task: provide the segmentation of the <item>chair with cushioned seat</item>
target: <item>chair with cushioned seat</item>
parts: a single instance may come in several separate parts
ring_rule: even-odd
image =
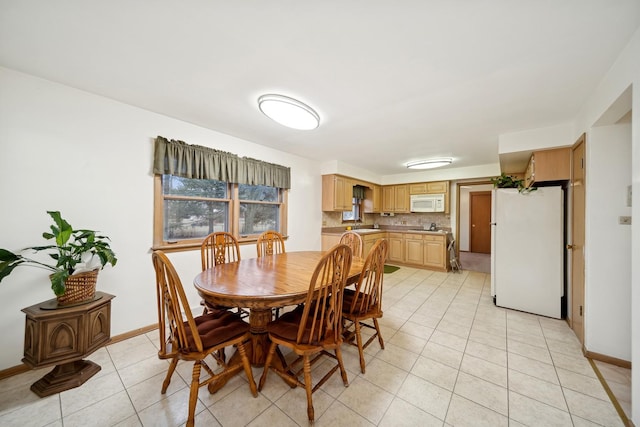
[[[240,260],[240,251],[238,242],[234,236],[227,232],[213,232],[204,238],[201,247],[201,263],[202,271],[223,264],[231,262],[235,262]],[[235,308],[218,305],[213,305],[210,303],[202,300],[200,304],[205,306],[205,313],[217,309],[230,309]],[[244,317],[249,313],[242,310],[238,307],[238,312]]]
[[[190,310],[187,298],[180,280],[171,262],[163,252],[155,251],[152,255],[152,262],[155,269],[159,325],[160,349],[157,356],[161,359],[170,359],[169,369],[162,385],[161,393],[165,394],[179,360],[193,361],[193,365],[188,406],[187,426],[193,426],[199,387],[209,385],[210,390],[214,382],[222,383],[244,368],[252,395],[257,398],[257,390],[244,344],[251,339],[249,325],[233,313],[223,310],[215,310],[194,318]],[[233,365],[228,365],[219,357],[220,353],[224,354],[224,348],[235,345],[242,361]],[[208,366],[204,359],[211,355],[222,368],[217,374]],[[208,375],[203,381],[199,380],[203,366]]]
[[[347,245],[339,244],[332,248],[317,264],[310,281],[310,285],[305,303],[294,310],[284,314],[266,327],[271,343],[259,385],[259,390],[263,389],[269,371],[273,370],[288,384],[292,387],[300,386],[305,388],[307,397],[307,412],[309,421],[314,422],[314,411],[312,399],[312,393],[325,383],[336,370],[340,370],[344,385],[348,387],[348,380],[341,353],[342,335],[341,321],[343,292],[352,260],[351,250]],[[333,358],[337,362],[316,384],[312,386],[311,365],[323,355]],[[272,364],[279,345],[292,350],[298,357],[282,369]],[[284,358],[280,356],[280,361],[286,364]]]
[[[361,373],[365,373],[364,349],[377,337],[381,348],[384,349],[384,342],[380,330],[379,324],[377,319],[382,317],[382,300],[384,269],[388,248],[388,243],[386,239],[378,239],[374,244],[365,260],[363,268],[354,289],[345,289],[343,300],[343,320],[345,341],[354,344],[358,347],[360,361]],[[375,332],[363,346],[362,342],[361,327],[373,328]],[[367,324],[365,320],[371,320],[373,325]],[[353,338],[357,341],[353,343]]]

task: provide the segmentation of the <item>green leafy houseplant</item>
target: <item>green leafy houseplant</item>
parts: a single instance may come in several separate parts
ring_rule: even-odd
[[[538,188],[535,187],[525,187],[523,179],[518,179],[515,177],[510,175],[506,175],[503,171],[500,176],[492,178],[491,179],[492,184],[497,188],[517,188],[520,193],[526,193],[534,191]]]
[[[65,283],[68,277],[79,271],[85,271],[97,268],[103,269],[106,264],[116,265],[117,259],[109,244],[110,239],[105,236],[98,235],[96,231],[84,229],[75,230],[67,221],[63,219],[59,211],[47,211],[55,223],[50,227],[52,232],[46,232],[42,234],[45,240],[54,240],[54,244],[24,248],[16,254],[0,247],[0,282],[12,272],[17,266],[26,265],[51,270],[50,279],[52,289],[56,296],[64,295],[66,288]],[[21,254],[27,251],[37,252],[46,251],[54,262],[47,263],[28,258]]]

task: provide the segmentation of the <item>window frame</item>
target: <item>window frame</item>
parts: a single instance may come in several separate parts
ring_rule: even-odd
[[[287,234],[288,189],[278,188],[278,202],[261,202],[241,200],[239,198],[238,184],[228,183],[228,195],[229,199],[206,199],[210,200],[228,201],[228,216],[229,232],[238,240],[239,244],[248,244],[257,242],[258,234],[239,235],[240,202],[247,203],[254,203],[279,204],[279,220],[280,228],[279,232],[286,238]],[[154,174],[154,189],[153,250],[160,249],[168,252],[193,250],[200,248],[203,238],[189,239],[174,241],[164,241],[164,203],[165,197],[163,193],[162,180],[162,174]],[[197,200],[199,197],[170,196],[167,198],[188,199]]]

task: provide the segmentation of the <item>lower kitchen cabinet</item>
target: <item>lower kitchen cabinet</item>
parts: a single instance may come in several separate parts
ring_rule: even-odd
[[[404,263],[436,270],[445,271],[448,269],[446,255],[446,244],[445,235],[432,235],[410,234],[405,234],[404,245],[405,243],[405,256]]]
[[[395,233],[389,232],[388,234],[389,248],[387,260],[391,262],[404,263],[404,235],[401,233]]]

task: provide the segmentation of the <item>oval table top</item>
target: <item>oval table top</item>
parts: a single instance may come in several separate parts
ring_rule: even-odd
[[[206,300],[220,305],[259,309],[263,309],[279,307],[301,303],[305,300],[309,287],[311,277],[318,262],[326,252],[320,251],[304,251],[300,252],[290,252],[257,258],[249,258],[234,262],[220,265],[202,272],[195,277],[194,284],[199,294]],[[352,282],[357,279],[363,267],[363,260],[354,256],[349,274],[348,282]]]

